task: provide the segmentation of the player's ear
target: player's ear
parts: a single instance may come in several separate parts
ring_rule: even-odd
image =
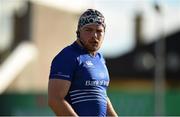
[[[80,34],[79,30],[76,31],[77,37],[78,38],[80,38]]]

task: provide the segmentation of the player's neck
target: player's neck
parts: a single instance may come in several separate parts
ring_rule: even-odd
[[[84,46],[83,42],[81,42],[78,38],[76,41],[78,45],[86,49],[90,55],[91,56],[95,57],[93,56],[95,56],[97,52],[95,51],[88,51]]]

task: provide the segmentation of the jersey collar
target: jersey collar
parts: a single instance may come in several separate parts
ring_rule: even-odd
[[[81,46],[75,41],[72,45],[74,47],[83,52],[84,52],[88,53],[86,49],[85,48]]]
[[[71,45],[76,48],[82,52],[88,54],[89,54],[89,56],[90,56],[94,58],[98,55],[98,51],[95,56],[90,55],[89,52],[84,48],[85,47],[80,46],[76,41]]]

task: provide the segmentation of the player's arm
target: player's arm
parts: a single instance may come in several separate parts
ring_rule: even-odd
[[[109,98],[107,96],[107,116],[109,116],[118,117],[117,113],[115,111]]]
[[[49,80],[48,89],[48,103],[51,108],[57,116],[78,116],[68,102],[64,99],[65,97],[66,96],[71,84],[71,82],[67,80],[57,79],[51,79]]]

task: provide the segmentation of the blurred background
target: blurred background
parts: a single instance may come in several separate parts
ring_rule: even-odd
[[[56,54],[66,46],[71,44],[76,38],[76,31],[78,19],[81,13],[88,8],[94,8],[102,12],[106,19],[107,26],[104,43],[100,51],[104,54],[109,71],[111,80],[108,94],[118,114],[122,116],[149,116],[162,115],[167,116],[180,115],[180,46],[177,44],[180,44],[180,0],[0,0],[0,109],[0,115],[54,115],[47,105],[47,93],[48,79],[51,61]]]

